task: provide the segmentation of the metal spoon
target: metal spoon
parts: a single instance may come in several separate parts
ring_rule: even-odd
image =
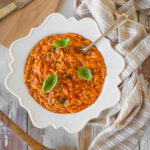
[[[82,49],[83,51],[87,51],[89,49],[96,43],[104,37],[109,33],[123,24],[128,20],[128,15],[124,13],[121,15],[120,16],[109,29],[105,32],[93,42],[91,42],[93,43],[88,46]]]

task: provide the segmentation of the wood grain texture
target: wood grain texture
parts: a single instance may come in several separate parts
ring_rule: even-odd
[[[28,131],[27,131],[30,136],[31,136],[40,143],[43,143],[42,137],[43,133],[42,134],[42,129],[36,128],[32,123],[29,116],[28,117]],[[29,146],[28,149],[29,150],[31,150]],[[50,146],[48,145],[47,145],[48,147]],[[53,148],[52,146],[51,148]],[[44,129],[43,128],[43,130],[44,130]],[[53,136],[53,135],[52,134],[52,136]]]
[[[76,136],[77,138],[76,134],[73,134],[69,133],[63,129],[61,128],[57,130],[50,126],[47,128],[43,129],[39,129],[34,126],[31,121],[29,117],[28,124],[28,134],[29,134],[33,137],[38,141],[44,145],[51,148],[58,150],[77,150],[77,143]],[[30,148],[28,149],[30,150]]]
[[[53,150],[51,149],[50,149],[46,147],[38,142],[33,138],[27,134],[26,133],[25,131],[24,131],[9,118],[0,110],[0,119],[5,126],[10,130],[18,137],[24,142],[33,150]]]
[[[55,11],[58,5],[60,0],[43,0],[45,1],[39,0],[35,0],[22,9],[18,10],[7,16],[7,17],[0,21],[0,43],[5,46],[8,47],[9,47],[12,42],[19,38],[23,37],[28,34],[31,29],[31,28],[39,26],[49,14]]]
[[[0,0],[0,9],[4,7],[10,3],[14,1],[15,0]]]

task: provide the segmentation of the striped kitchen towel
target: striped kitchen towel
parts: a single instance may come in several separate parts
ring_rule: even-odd
[[[141,138],[147,126],[150,121],[150,99],[146,83],[141,82],[142,78],[138,73],[138,69],[144,60],[149,56],[150,52],[150,34],[148,37],[145,30],[142,25],[137,22],[136,9],[150,8],[150,0],[85,0],[76,0],[76,12],[78,17],[81,18],[89,16],[94,18],[98,24],[102,33],[105,31],[111,26],[114,21],[120,14],[125,13],[129,16],[129,21],[107,36],[110,39],[115,50],[122,55],[127,65],[121,75],[123,80],[123,84],[119,87],[122,95],[119,103],[115,106],[102,112],[97,119],[91,120],[86,126],[78,135],[78,146],[79,150],[110,150],[133,150],[136,146],[138,142]]]

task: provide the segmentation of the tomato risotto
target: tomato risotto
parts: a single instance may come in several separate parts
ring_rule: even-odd
[[[86,108],[95,102],[102,90],[103,85],[106,74],[106,69],[103,57],[102,56],[95,46],[94,46],[86,52],[82,51],[81,49],[88,46],[92,42],[80,35],[73,33],[67,33],[65,34],[56,34],[46,37],[39,42],[35,46],[31,51],[27,59],[24,72],[24,79],[30,94],[34,99],[38,103],[48,110],[55,113],[75,113],[80,111]]]

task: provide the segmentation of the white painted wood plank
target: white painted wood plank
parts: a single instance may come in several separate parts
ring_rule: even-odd
[[[19,106],[18,99],[7,91],[4,84],[5,78],[9,70],[8,68],[8,64],[10,61],[10,59],[8,53],[8,49],[4,48],[5,47],[0,46],[0,109],[10,118],[17,123],[20,127],[26,131],[27,130],[26,126],[27,128],[26,122],[27,124],[27,114],[25,110]],[[27,150],[27,146],[21,141],[13,134],[0,122],[0,150]]]
[[[36,128],[32,123],[28,115],[28,134],[30,135],[36,140],[40,143],[42,143],[42,129]],[[29,146],[28,149],[29,150],[31,150]]]
[[[143,64],[139,71],[140,71],[141,74],[143,74],[144,80],[147,81],[148,85],[148,90],[150,95],[150,57],[148,57],[148,58]],[[142,138],[139,143],[140,150],[150,150],[150,123],[144,134]]]
[[[140,141],[140,150],[150,150],[150,124],[145,132],[143,137]]]
[[[138,143],[136,148],[134,149],[136,150],[140,150],[139,143]]]
[[[43,136],[42,134],[43,144],[49,147],[54,148],[58,150],[75,150],[77,149],[77,145],[76,134],[73,134],[69,133],[63,129],[61,128],[57,130],[56,130],[52,127],[51,126],[47,128],[44,131]]]
[[[29,118],[28,125],[28,133],[38,141],[44,145],[50,148],[53,148],[59,150],[76,150],[77,148],[77,138],[76,134],[71,134],[66,131],[65,130],[61,128],[61,129],[56,130],[52,127],[50,126],[47,128],[43,129],[39,129],[34,126],[30,120]],[[31,150],[29,147],[28,150]]]
[[[140,150],[150,150],[150,124],[144,134],[143,138],[139,141],[139,146]],[[139,71],[143,74],[145,80],[148,81],[149,85],[149,89],[148,89],[150,92],[150,55],[147,60],[144,62]],[[148,24],[148,20],[146,16],[146,15],[139,13],[139,21],[147,30],[148,32],[150,27],[150,26],[148,26],[150,23],[150,19]]]
[[[57,10],[57,12],[62,13],[65,17],[69,18],[70,17],[75,16],[74,1],[75,0],[61,0],[61,1]]]

